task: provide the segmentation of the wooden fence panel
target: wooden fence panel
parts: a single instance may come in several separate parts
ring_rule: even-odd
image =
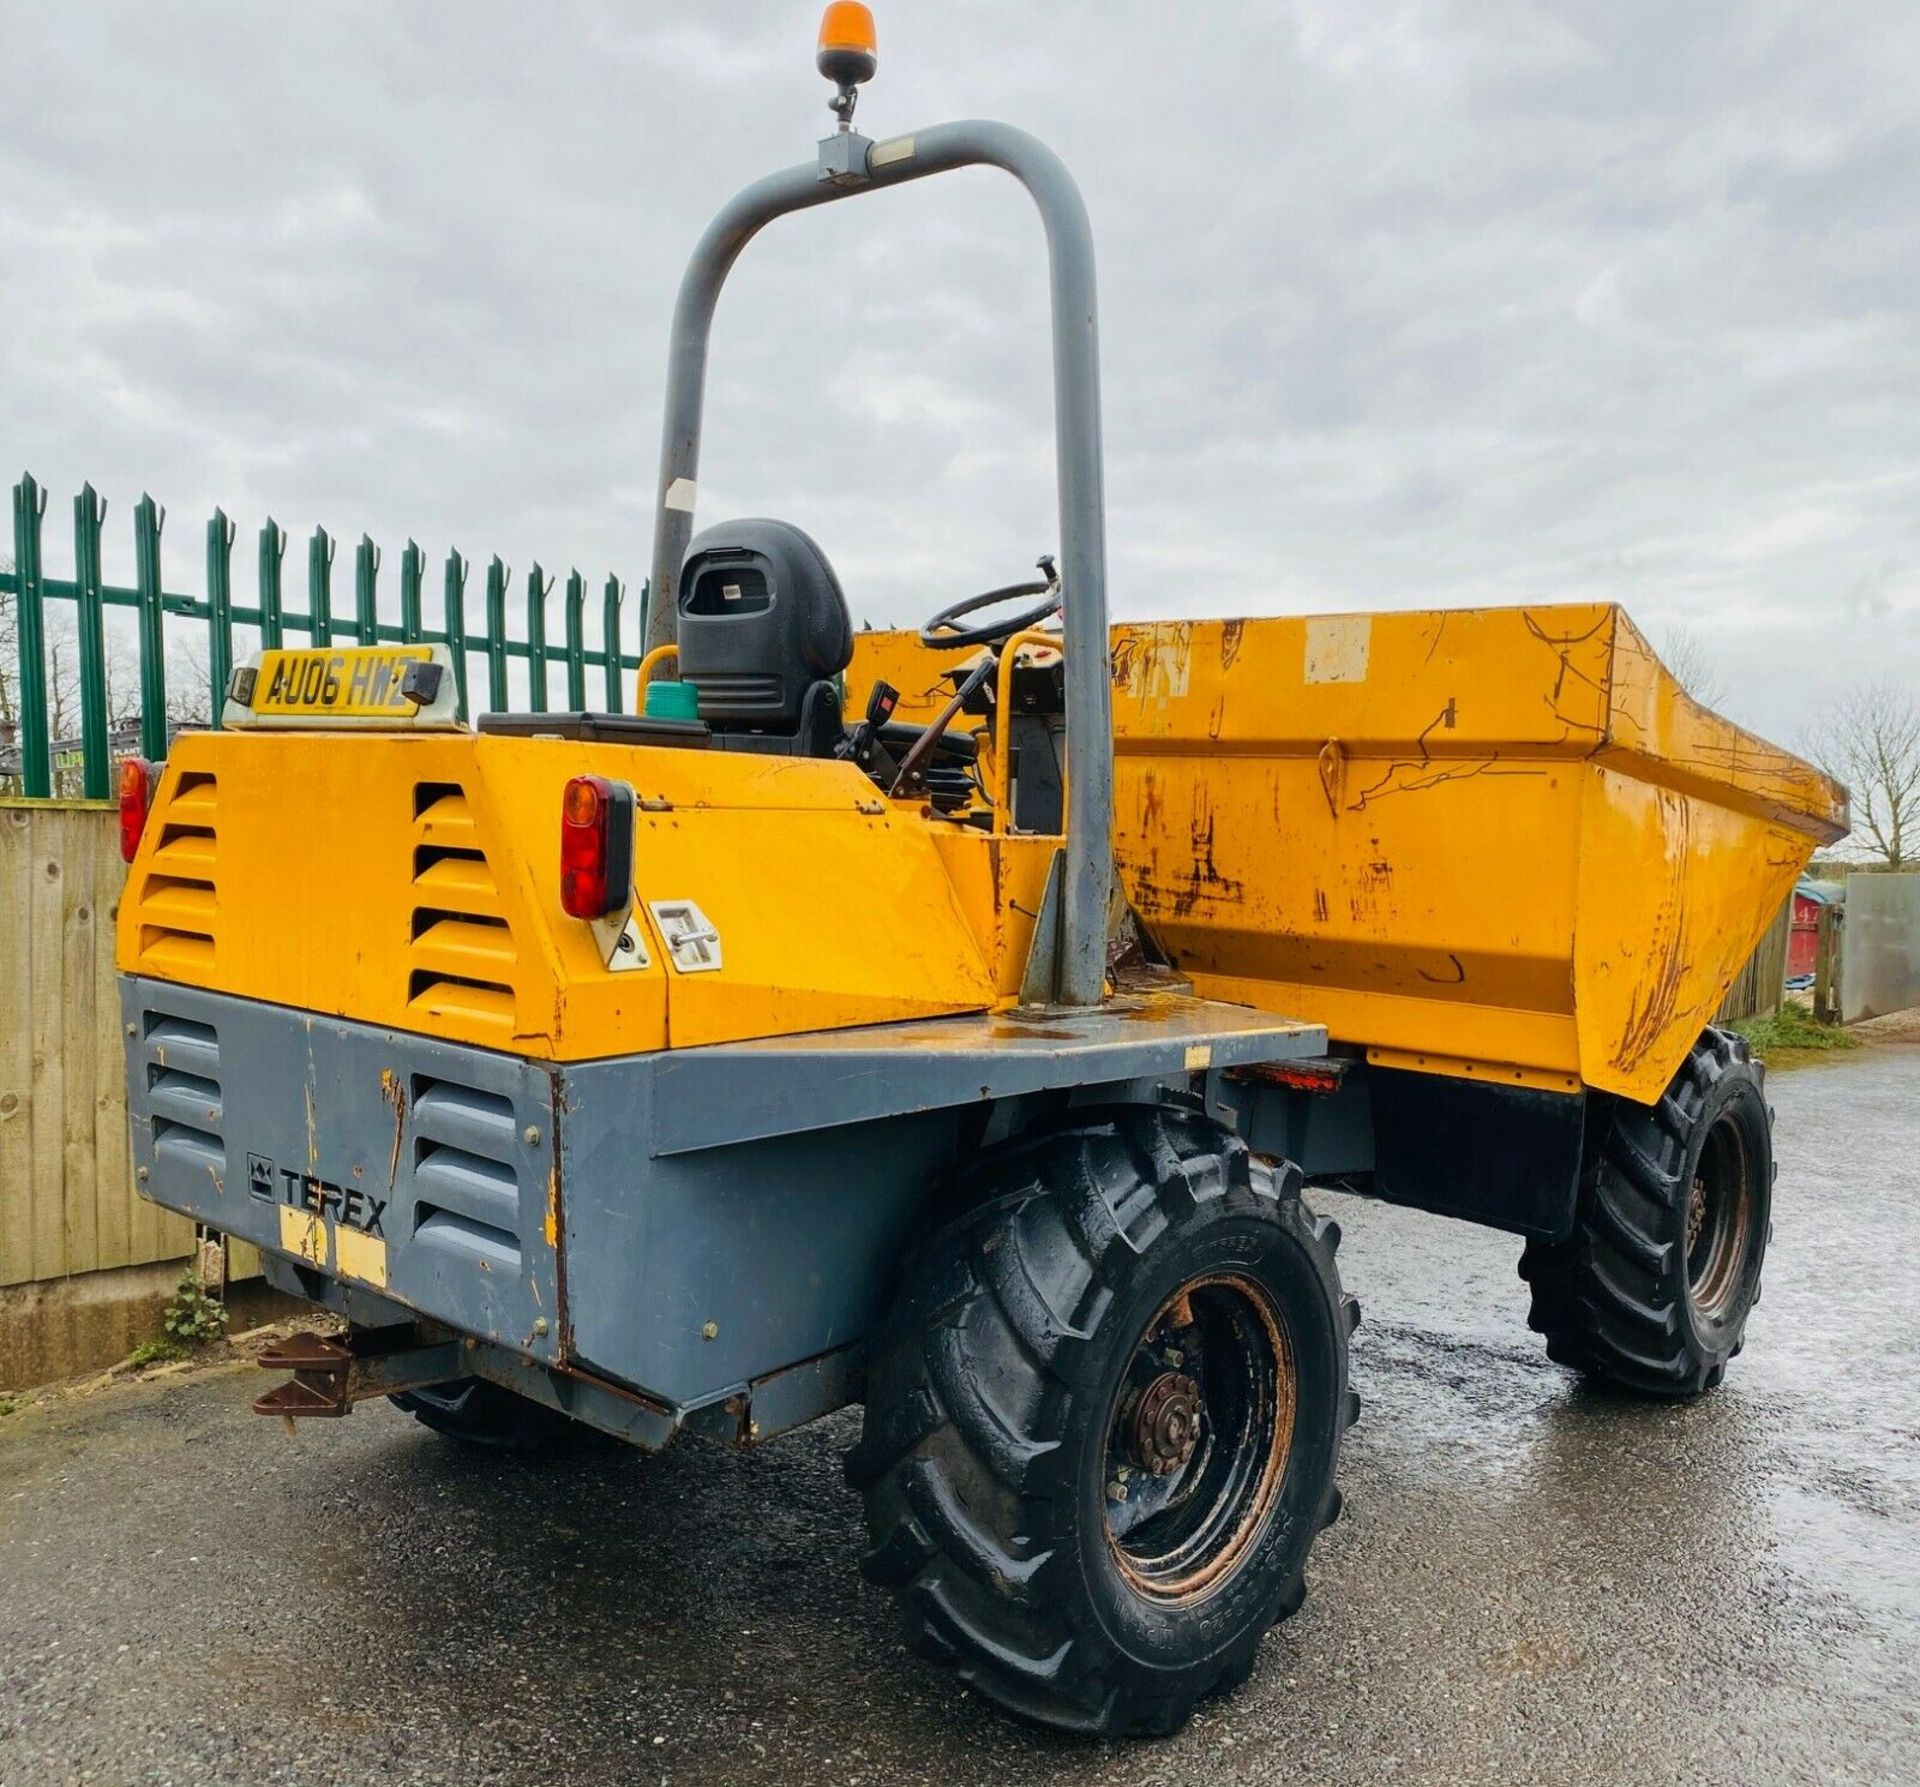
[[[1792,919],[1792,898],[1790,894],[1727,994],[1715,1019],[1721,1023],[1764,1017],[1776,1011],[1782,1003]]]
[[[113,958],[113,929],[125,870],[118,853],[116,811],[105,804],[36,801],[0,804],[0,1286],[185,1257],[192,1252],[192,1224],[137,1197],[131,1180],[122,1079],[123,1062]]]

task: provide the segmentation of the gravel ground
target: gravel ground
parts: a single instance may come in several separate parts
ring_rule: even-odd
[[[1306,1610],[1268,1640],[1253,1683],[1166,1743],[1097,1747],[1019,1730],[901,1651],[886,1598],[859,1580],[860,1512],[838,1469],[855,1424],[845,1415],[746,1456],[688,1443],[653,1459],[613,1452],[546,1467],[469,1456],[382,1405],[287,1436],[245,1413],[260,1374],[231,1370],[30,1407],[0,1421],[0,1783],[459,1783],[1089,1783],[1709,1783],[1920,1782],[1920,1046],[1880,1046],[1775,1079],[1781,1171],[1765,1300],[1725,1389],[1687,1408],[1653,1408],[1579,1389],[1527,1333],[1511,1240],[1341,1197],[1342,1271],[1369,1311],[1353,1354],[1368,1413],[1348,1441],[1346,1518],[1316,1550]]]

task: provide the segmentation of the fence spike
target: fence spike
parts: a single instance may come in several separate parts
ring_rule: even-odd
[[[284,530],[270,516],[262,526],[259,539],[258,586],[261,644],[264,649],[278,649],[284,644],[284,623],[282,577],[287,538]]]
[[[141,696],[140,726],[143,756],[156,763],[166,757],[168,746],[168,715],[166,683],[164,608],[161,543],[166,511],[144,492],[135,513],[137,589],[139,620],[139,661]]]
[[[404,642],[415,643],[420,641],[423,627],[421,605],[424,558],[417,542],[410,537],[403,550],[400,579],[401,632]]]
[[[233,666],[231,557],[238,529],[221,508],[216,509],[207,526],[207,560],[209,720],[216,729],[222,725],[225,697]]]
[[[529,572],[527,587],[527,638],[529,669],[529,709],[540,714],[547,711],[548,695],[545,602],[553,580],[546,578],[539,562],[535,561]]]
[[[356,550],[356,639],[359,644],[370,645],[378,642],[377,580],[381,559],[380,550],[368,534],[363,534]]]
[[[450,549],[444,575],[445,628],[452,657],[456,689],[456,716],[464,722],[469,714],[467,647],[464,611],[464,595],[469,566],[457,549]]]
[[[48,798],[52,791],[50,738],[47,693],[40,535],[47,497],[31,473],[24,472],[13,492],[13,515],[20,701],[19,724],[22,787],[27,798]]]
[[[579,571],[575,568],[570,570],[565,592],[566,657],[568,706],[573,711],[585,710],[586,654],[584,632],[584,610],[585,582]]]
[[[626,704],[623,696],[620,633],[620,613],[624,595],[624,585],[616,575],[609,573],[604,590],[602,614],[606,702],[610,712],[624,711]]]
[[[509,706],[505,621],[505,599],[509,570],[497,553],[488,567],[486,589],[486,643],[489,677],[489,705],[492,711],[503,711]]]
[[[110,785],[102,563],[101,548],[105,506],[89,481],[74,501],[76,587],[81,713],[83,794],[88,799],[108,799]]]
[[[308,567],[309,600],[308,629],[312,642],[318,646],[332,643],[331,572],[337,545],[323,526],[317,526],[309,544]]]

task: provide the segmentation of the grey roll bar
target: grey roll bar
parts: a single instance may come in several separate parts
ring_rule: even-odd
[[[1111,847],[1113,760],[1096,299],[1092,237],[1084,203],[1066,167],[1050,149],[1025,131],[994,122],[965,120],[878,142],[848,131],[822,141],[818,160],[770,175],[741,191],[700,237],[679,289],[671,331],[646,648],[674,640],[678,575],[692,535],[710,328],[720,291],[739,253],[774,218],[844,197],[971,165],[996,165],[1023,183],[1041,215],[1049,253],[1068,750],[1068,812],[1055,997],[1064,1005],[1093,1005],[1103,998],[1107,917],[1113,878]]]

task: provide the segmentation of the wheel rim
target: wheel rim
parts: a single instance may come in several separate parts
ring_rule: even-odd
[[[1231,1575],[1264,1533],[1285,1474],[1295,1422],[1297,1379],[1290,1336],[1278,1307],[1265,1288],[1239,1273],[1195,1279],[1166,1300],[1148,1323],[1116,1391],[1107,1424],[1102,1493],[1108,1542],[1123,1578],[1150,1599],[1185,1603],[1209,1594]]]
[[[1689,1189],[1686,1239],[1690,1298],[1697,1313],[1708,1320],[1722,1319],[1731,1306],[1741,1283],[1752,1221],[1753,1189],[1749,1154],[1737,1123],[1725,1116],[1708,1129]]]

